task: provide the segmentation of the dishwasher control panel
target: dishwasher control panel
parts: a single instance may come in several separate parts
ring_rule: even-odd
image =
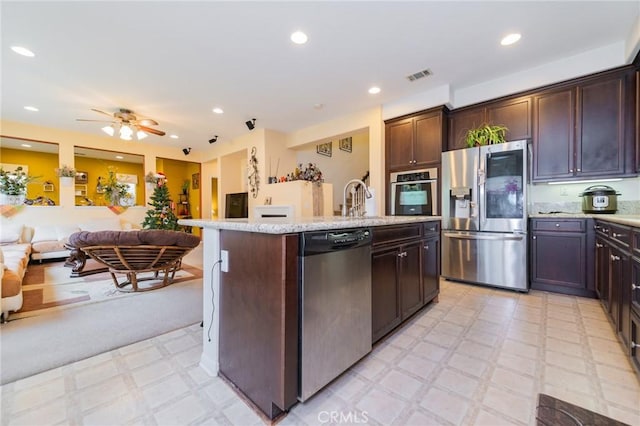
[[[357,229],[336,230],[302,233],[300,249],[302,255],[306,255],[322,253],[334,251],[344,250],[371,244],[372,235],[370,228],[355,228]]]

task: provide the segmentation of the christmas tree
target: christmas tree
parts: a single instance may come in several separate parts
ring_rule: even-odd
[[[171,208],[171,201],[169,191],[163,180],[159,180],[149,203],[149,205],[154,208],[147,211],[146,216],[142,225],[143,229],[156,229],[177,230],[178,228],[177,218]]]

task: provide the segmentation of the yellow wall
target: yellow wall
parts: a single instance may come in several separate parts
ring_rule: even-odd
[[[113,167],[116,173],[138,175],[138,182],[136,190],[136,204],[141,206],[145,204],[145,197],[144,174],[143,165],[132,163],[81,157],[77,156],[75,159],[75,170],[88,173],[87,190],[87,197],[92,200],[96,206],[105,206],[110,204],[105,200],[104,195],[96,192],[98,177],[102,177],[102,182],[105,183],[108,176],[109,167]]]
[[[2,163],[26,165],[30,176],[38,177],[36,181],[27,185],[27,199],[33,199],[42,196],[52,199],[59,206],[59,179],[55,173],[55,169],[59,166],[58,154],[35,152],[5,148],[0,148],[0,159]],[[43,184],[48,181],[54,185],[54,192],[44,192]]]

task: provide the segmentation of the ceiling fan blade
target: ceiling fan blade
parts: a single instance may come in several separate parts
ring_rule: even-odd
[[[162,131],[148,127],[141,125],[136,126],[141,130],[145,132],[161,136],[164,136],[166,133],[163,131]]]
[[[105,122],[116,123],[112,120],[103,120],[85,119],[76,119],[76,121],[80,121],[95,122]]]
[[[100,110],[94,108],[90,109],[95,112],[103,114],[113,118],[115,116],[111,113],[110,113]]]
[[[136,121],[138,124],[144,126],[156,125],[160,124],[158,122],[152,119],[148,118],[137,119]]]

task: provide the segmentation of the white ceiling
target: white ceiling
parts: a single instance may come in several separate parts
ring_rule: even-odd
[[[159,121],[158,129],[181,136],[178,140],[151,135],[145,142],[205,150],[212,135],[219,135],[219,141],[229,141],[249,131],[243,122],[256,117],[256,127],[288,132],[408,97],[448,84],[454,89],[466,87],[604,46],[629,40],[640,16],[640,1],[612,2],[382,2],[150,2],[1,2],[1,70],[3,119],[100,135],[101,123],[77,122],[75,118],[102,119],[91,107],[111,112],[123,107]],[[516,30],[524,35],[519,43],[507,48],[499,46],[500,37]],[[289,34],[300,29],[308,33],[309,43],[301,46],[290,43]],[[404,77],[428,67],[434,75],[412,83]],[[20,57],[9,49],[17,44],[35,51],[35,58]],[[382,88],[380,95],[369,95],[366,90],[374,84]],[[212,114],[212,108],[220,106],[226,111],[223,115]],[[35,113],[22,109],[27,104],[41,109]],[[323,109],[315,109],[313,104],[323,104]]]

